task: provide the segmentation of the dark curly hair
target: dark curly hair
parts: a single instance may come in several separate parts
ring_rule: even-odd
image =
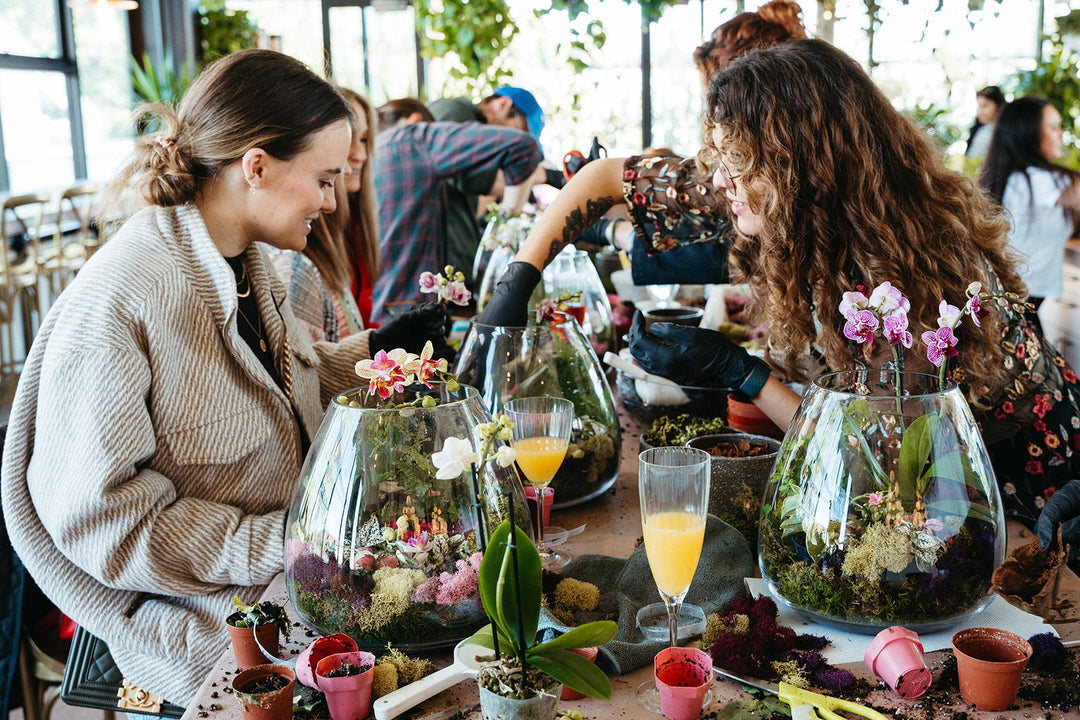
[[[788,40],[806,38],[806,33],[800,17],[801,7],[791,0],[771,0],[756,11],[740,13],[714,30],[711,37],[694,51],[693,58],[702,76],[702,82],[706,87],[712,75],[724,69],[735,59],[753,50],[768,48]]]
[[[838,308],[843,293],[864,282],[869,288],[889,280],[910,299],[912,333],[935,327],[941,299],[962,307],[970,281],[1023,294],[1024,288],[1006,251],[1008,224],[1002,213],[968,178],[945,168],[940,153],[920,130],[896,110],[855,61],[825,41],[798,40],[743,57],[711,81],[708,93],[707,129],[718,128],[722,147],[711,147],[739,171],[752,210],[763,217],[765,230],[757,238],[740,237],[732,251],[735,268],[752,284],[773,330],[770,352],[792,378],[807,379],[797,360],[816,344],[833,370],[849,367],[852,359]],[[999,320],[995,314],[979,328],[967,322],[958,330],[963,342],[958,364],[972,400],[984,404],[1005,384]],[[716,134],[705,132],[711,143]]]

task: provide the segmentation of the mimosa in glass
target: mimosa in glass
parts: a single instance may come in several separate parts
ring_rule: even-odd
[[[639,456],[639,497],[645,548],[651,572],[667,609],[670,646],[678,645],[678,620],[680,607],[693,579],[703,547],[708,498],[710,467],[710,455],[702,450],[686,447],[659,447],[644,451]],[[637,691],[638,700],[645,708],[660,712],[659,698],[654,680],[640,684]]]
[[[504,410],[514,425],[512,445],[517,454],[517,463],[520,471],[537,492],[536,545],[545,567],[556,569],[563,566],[570,558],[569,554],[556,552],[544,542],[543,508],[546,489],[564,460],[568,447],[574,416],[572,402],[563,398],[540,396],[536,397],[517,398],[506,403]]]

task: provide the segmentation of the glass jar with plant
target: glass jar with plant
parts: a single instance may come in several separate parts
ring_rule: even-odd
[[[521,327],[493,326],[474,322],[462,344],[455,367],[461,381],[479,388],[491,413],[501,413],[506,403],[514,398],[540,396],[562,397],[573,402],[575,415],[566,457],[549,486],[554,490],[553,508],[571,506],[597,497],[613,485],[617,476],[621,434],[611,389],[596,356],[576,320],[564,310],[558,310],[558,299],[542,303],[536,323]]]
[[[937,329],[922,334],[929,362],[941,369],[938,375],[903,372],[903,352],[914,340],[907,323],[908,300],[886,282],[868,297],[859,292],[846,293],[840,309],[847,319],[844,335],[861,346],[869,357],[878,338],[891,347],[893,360],[880,370],[857,370],[821,376],[808,389],[780,450],[764,496],[759,537],[760,567],[777,598],[816,620],[857,632],[874,633],[886,626],[901,625],[921,633],[945,628],[986,606],[992,572],[1004,557],[1005,530],[1001,502],[985,445],[962,392],[946,375],[947,359],[957,354],[954,330],[966,316],[977,325],[988,311],[981,305],[988,300],[1019,305],[1018,298],[984,293],[977,282],[968,287],[968,301],[963,310],[942,302]]]
[[[288,517],[286,539],[286,578],[291,601],[303,622],[324,634],[342,632],[352,636],[362,648],[390,643],[407,652],[447,646],[473,633],[484,621],[477,586],[483,532],[505,516],[506,495],[514,492],[521,501],[521,489],[504,451],[480,455],[483,428],[492,420],[475,389],[458,383],[443,361],[434,359],[430,342],[419,356],[397,349],[358,363],[357,372],[369,385],[340,394],[330,404],[302,470]]]

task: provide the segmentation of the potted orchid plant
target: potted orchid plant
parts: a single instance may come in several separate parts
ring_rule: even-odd
[[[987,314],[988,301],[1023,310],[1017,298],[986,293],[978,282],[970,284],[963,309],[942,301],[936,328],[921,334],[928,362],[939,369],[938,375],[904,372],[903,352],[915,343],[907,318],[910,302],[887,281],[867,295],[858,291],[845,293],[839,309],[845,318],[844,335],[859,346],[864,359],[877,355],[879,342],[890,348],[892,358],[879,370],[863,369],[821,376],[806,393],[781,448],[766,489],[759,528],[760,568],[777,598],[814,619],[852,631],[871,633],[895,624],[920,632],[945,628],[982,609],[988,599],[991,574],[1004,555],[1004,521],[995,478],[983,440],[960,388],[947,375],[948,360],[958,354],[955,329],[968,317],[977,326]]]
[[[478,590],[479,565],[486,530],[505,516],[508,493],[522,498],[518,477],[505,462],[484,462],[469,479],[450,467],[481,447],[478,428],[492,421],[475,389],[459,383],[428,343],[418,356],[401,349],[381,351],[357,364],[356,372],[366,385],[337,395],[330,404],[304,464],[288,516],[286,539],[286,575],[289,594],[300,620],[322,634],[345,633],[356,639],[362,651],[391,642],[402,651],[415,652],[451,645],[474,632],[485,621]],[[451,273],[444,290],[456,281]]]

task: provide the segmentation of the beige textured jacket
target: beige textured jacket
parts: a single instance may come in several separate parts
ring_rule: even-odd
[[[330,395],[359,384],[353,364],[369,354],[367,331],[338,344],[310,342],[289,311],[283,284],[273,273],[260,246],[248,247],[245,258],[266,331],[281,371],[285,336],[292,348],[293,405],[238,334],[235,275],[211,241],[197,208],[185,206],[141,210],[85,267],[48,314],[26,362],[12,410],[2,468],[2,507],[14,547],[41,588],[65,613],[107,641],[120,668],[131,682],[184,706],[228,642],[224,624],[234,594],[252,602],[282,567],[285,515],[303,458],[297,419],[312,438]]]

